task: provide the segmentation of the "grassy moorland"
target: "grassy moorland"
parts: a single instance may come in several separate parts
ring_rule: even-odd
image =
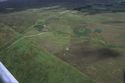
[[[125,51],[125,27],[124,29],[125,21],[125,12],[108,13],[92,14],[90,15],[85,12],[81,12],[73,10],[68,10],[61,8],[57,8],[51,9],[47,8],[42,8],[40,9],[31,9],[23,11],[3,14],[0,14],[0,59],[21,83],[25,82],[30,83],[42,83],[40,82],[47,83],[92,83],[91,79],[92,80],[97,83],[123,83],[123,73],[125,66],[125,55],[124,57]]]
[[[48,36],[51,36],[50,40],[57,40],[63,43],[58,43],[61,45],[60,48],[65,45],[68,41],[65,40],[69,38],[68,36],[64,34],[60,35],[56,38],[55,38],[53,33],[51,32],[45,33],[41,32],[41,27],[43,26],[41,22],[39,24],[39,19],[44,21],[47,18],[41,18],[45,15],[40,14],[43,12],[39,13],[40,11],[40,9],[37,13],[33,11],[37,11],[35,10],[27,10],[29,11],[24,11],[19,13],[1,14],[1,18],[0,37],[0,45],[1,49],[0,54],[0,59],[10,71],[17,79],[21,83],[25,83],[23,82],[30,83],[93,83],[87,76],[83,74],[79,71],[67,63],[61,60],[54,56],[46,50],[41,48],[41,49],[32,41],[36,39],[30,39],[33,38],[39,38],[37,37],[41,36],[41,38],[44,38]],[[42,42],[42,39],[40,39],[39,40],[35,40],[40,42]],[[62,37],[63,39],[59,38]]]
[[[39,49],[31,43],[33,42],[31,41],[26,40],[22,40],[17,43],[9,48],[5,50],[0,53],[1,56],[0,57],[1,60],[13,74],[19,81],[21,83],[27,82],[27,83],[31,82],[30,83],[64,83],[92,83],[92,81],[90,80],[79,72],[79,71],[75,69],[66,63],[65,63],[61,61],[57,58],[43,50]]]

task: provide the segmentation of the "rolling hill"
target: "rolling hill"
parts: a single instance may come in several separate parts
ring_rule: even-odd
[[[53,54],[48,52],[47,50],[38,48],[30,38],[34,37],[38,37],[38,36],[43,34],[41,31],[40,33],[36,30],[38,29],[34,30],[33,26],[35,26],[37,21],[39,17],[43,17],[42,16],[38,16],[34,17],[34,21],[33,18],[31,18],[36,12],[33,13],[33,9],[32,12],[24,11],[21,13],[15,13],[4,15],[6,14],[1,14],[0,35],[0,59],[9,70],[17,79],[21,83],[93,83],[87,76],[83,74],[75,68],[63,61],[54,56]],[[32,31],[34,32],[34,36],[33,34],[29,34],[31,30]],[[23,14],[23,16],[20,16],[20,14]],[[28,14],[31,13],[30,15]],[[41,15],[43,14],[38,14]],[[13,22],[12,20],[13,17]]]
[[[0,59],[16,78],[22,83],[26,82],[27,83],[85,83],[123,83],[123,74],[125,66],[124,64],[125,56],[124,57],[125,51],[125,37],[124,39],[125,31],[124,25],[125,21],[125,12],[118,12],[114,13],[110,12],[104,13],[89,14],[86,12],[82,12],[74,10],[69,10],[65,8],[53,7],[46,7],[44,8],[29,9],[21,11],[8,13],[0,13]]]

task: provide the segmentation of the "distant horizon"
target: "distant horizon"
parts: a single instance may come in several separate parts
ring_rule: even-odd
[[[89,5],[93,6],[91,5],[103,4],[101,5],[105,4],[110,5],[120,1],[120,2],[125,0],[0,0],[0,12],[6,11],[4,12],[8,11],[9,8],[10,9],[15,9],[13,10],[9,10],[10,11],[22,10],[32,8],[38,8],[43,7],[54,6],[59,5],[59,6],[71,9],[83,7]]]
[[[102,3],[108,4],[109,3],[113,3],[117,0],[0,0],[0,8],[5,8],[9,7],[7,8],[12,7],[18,7],[29,6],[33,5],[31,6],[36,5],[36,6],[40,5],[38,6],[42,5],[41,6],[51,5],[55,5],[58,4],[56,5],[70,6],[74,7],[77,6],[75,7],[80,6],[87,4],[91,4]]]

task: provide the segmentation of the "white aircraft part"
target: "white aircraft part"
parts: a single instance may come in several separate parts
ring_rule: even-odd
[[[4,83],[19,83],[14,77],[7,69],[0,61],[0,80]]]

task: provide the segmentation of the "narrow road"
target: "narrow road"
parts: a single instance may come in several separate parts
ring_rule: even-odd
[[[16,44],[18,42],[26,38],[28,38],[38,36],[44,34],[46,32],[41,32],[43,33],[36,34],[34,35],[24,36],[14,42],[9,46],[6,48],[9,48]]]

